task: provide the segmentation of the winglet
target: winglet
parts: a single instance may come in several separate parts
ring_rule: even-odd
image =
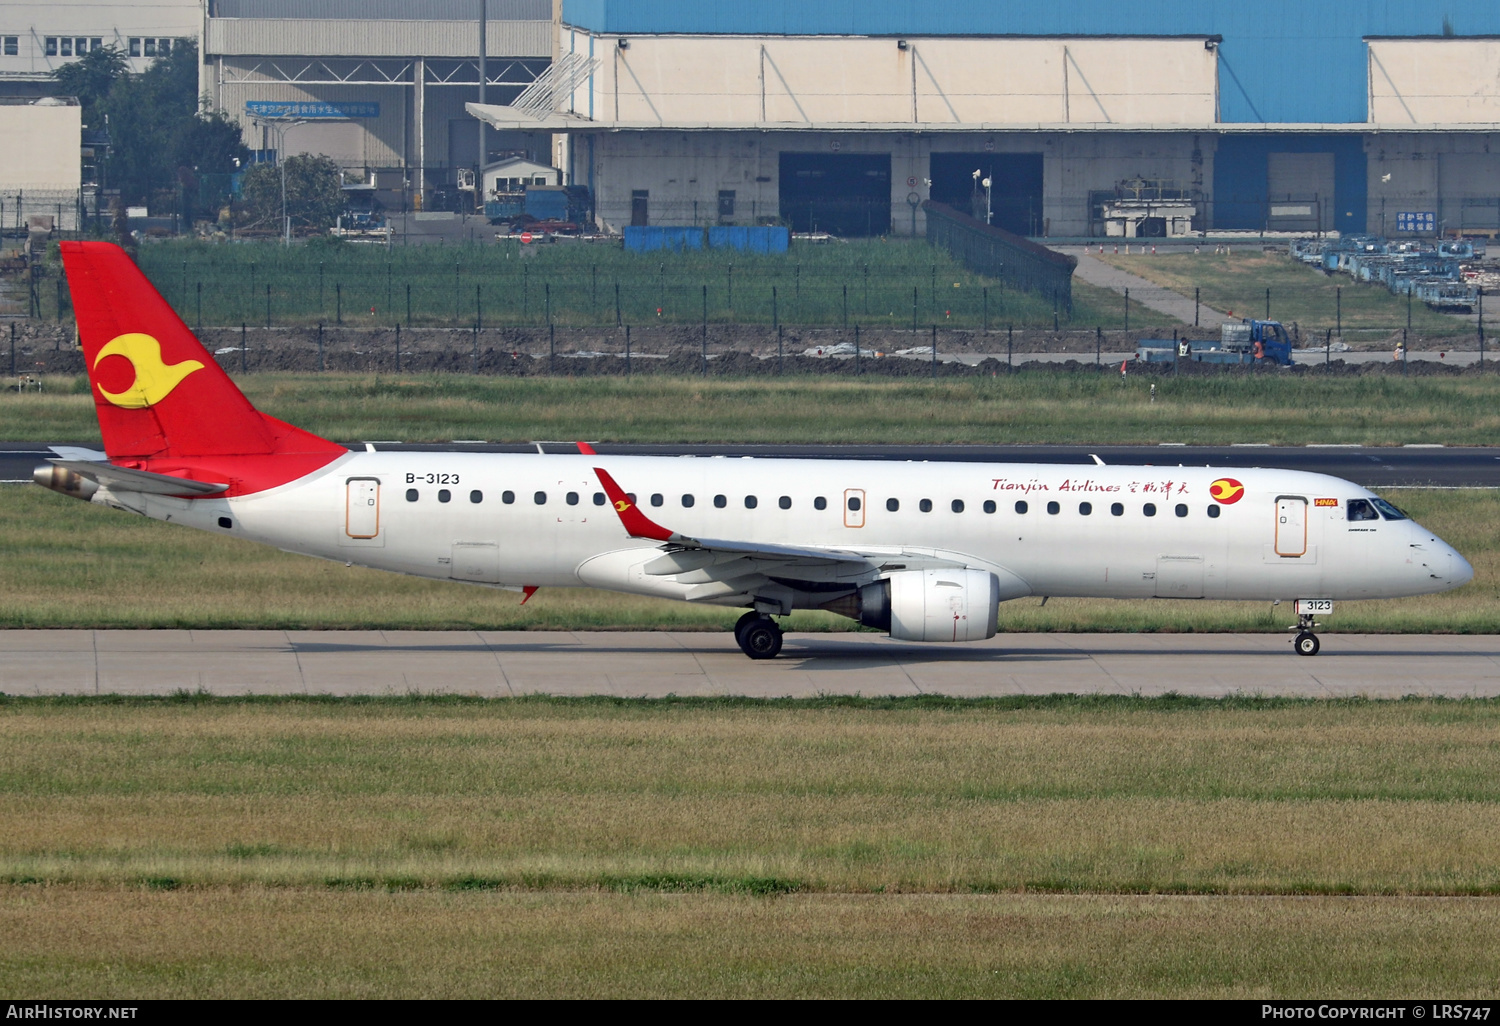
[[[575,443],[581,455],[597,455],[596,450],[588,443],[583,441],[579,441]]]
[[[595,472],[628,534],[632,537],[664,541],[685,540],[679,535],[655,523],[642,512],[605,470],[595,467]]]

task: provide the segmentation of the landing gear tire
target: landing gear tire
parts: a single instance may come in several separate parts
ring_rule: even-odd
[[[776,622],[770,618],[756,613],[747,613],[736,625],[735,636],[740,648],[750,658],[755,660],[772,659],[782,650],[783,634]]]
[[[1312,632],[1304,631],[1297,634],[1294,640],[1294,649],[1299,656],[1316,656],[1320,649],[1320,643],[1318,637]]]

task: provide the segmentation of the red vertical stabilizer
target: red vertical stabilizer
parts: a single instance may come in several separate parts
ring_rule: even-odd
[[[122,249],[105,242],[62,242],[61,249],[106,453],[115,461],[181,464],[183,477],[216,471],[220,479],[235,477],[242,483],[234,491],[250,491],[291,480],[348,452],[343,447],[262,414],[256,410]],[[274,470],[265,457],[286,457]],[[221,457],[262,457],[243,461],[226,461]]]

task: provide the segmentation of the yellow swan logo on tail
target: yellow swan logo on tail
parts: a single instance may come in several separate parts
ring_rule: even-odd
[[[162,359],[160,343],[152,336],[141,333],[127,333],[114,338],[100,350],[94,362],[95,370],[107,356],[120,356],[130,361],[135,373],[134,383],[123,392],[112,393],[99,386],[99,393],[112,404],[126,409],[143,409],[157,404],[169,395],[185,377],[204,366],[201,362],[190,359],[174,365],[165,365]]]

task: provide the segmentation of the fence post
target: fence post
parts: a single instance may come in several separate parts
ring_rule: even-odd
[[[1338,333],[1342,341],[1341,297],[1341,285],[1336,288],[1336,323]]]
[[[1271,318],[1271,290],[1268,286],[1265,291],[1265,319],[1269,321]]]
[[[982,289],[982,305],[983,309],[982,322],[982,334],[988,335],[988,289],[986,287]]]
[[[1129,332],[1129,288],[1124,288],[1124,331]]]
[[[247,345],[247,337],[246,326],[244,322],[242,322],[241,331],[241,345],[240,350],[242,354],[242,368]]]
[[[406,324],[409,329],[412,321],[411,304],[411,284],[408,282],[405,287],[406,295]]]
[[[325,354],[324,347],[324,324],[320,321],[318,325],[317,342],[318,346],[319,372],[326,370]]]
[[[935,379],[937,375],[937,329],[934,323],[931,328],[931,369],[932,377]]]
[[[1483,286],[1477,288],[1478,308],[1477,324],[1479,347],[1479,367],[1483,368],[1485,355],[1485,338],[1483,320],[1483,301],[1484,295]]]
[[[630,326],[625,326],[625,336],[626,348],[625,352],[627,377],[632,374],[631,351],[631,330]],[[616,285],[617,294],[618,296],[618,285]]]
[[[1195,328],[1199,326],[1200,294],[1200,287],[1195,287],[1195,295],[1194,300],[1195,304],[1194,325]]]
[[[1102,365],[1102,326],[1096,326],[1096,366]]]
[[[860,327],[857,323],[854,330],[855,359],[856,375],[862,375],[860,349]]]
[[[10,368],[10,374],[12,377],[16,376],[16,360],[15,356],[16,342],[16,326],[13,320],[10,325],[10,358],[9,362]]]
[[[271,311],[271,287],[268,283],[265,288],[266,290],[266,328],[270,329],[272,320]]]
[[[702,324],[701,347],[701,372],[705,377],[708,371],[707,356],[707,287],[703,284],[702,289]]]
[[[392,305],[392,265],[388,260],[387,267],[387,309],[389,310]]]
[[[63,318],[63,299],[64,275],[59,274],[56,285],[56,319],[60,322]]]
[[[336,323],[342,325],[342,304],[341,283],[336,283]]]
[[[546,322],[550,329],[553,323],[550,295],[550,282],[544,282],[544,306]]]
[[[398,374],[401,372],[401,326],[399,322],[395,326],[395,369]]]
[[[549,374],[555,374],[555,361],[556,357],[555,346],[555,337],[549,329]]]
[[[777,326],[777,342],[778,346],[777,353],[777,372],[780,376],[783,371],[783,335],[781,327]]]
[[[773,326],[778,332],[778,338],[780,338],[780,334],[778,302],[777,287],[773,285],[771,290],[772,302]]]
[[[731,314],[731,322],[733,317],[733,265],[731,263],[727,265],[726,279],[727,301],[727,307]]]
[[[842,301],[843,305],[842,316],[842,326],[845,331],[848,327],[848,298],[847,294],[848,288],[846,283],[842,290],[843,294]]]
[[[620,285],[617,281],[614,286],[615,310],[617,327],[621,326],[622,322],[621,309]]]
[[[918,288],[913,287],[912,314],[912,321],[913,327],[912,329],[914,333],[918,330],[917,326],[918,310]]]
[[[476,330],[482,330],[482,283],[476,283]]]
[[[320,262],[318,266],[318,310],[321,316],[324,311],[324,263]]]
[[[1007,329],[1007,363],[1008,369],[1013,369],[1013,325],[1009,325]]]
[[[477,320],[472,330],[471,374],[478,375],[478,363],[479,351],[478,346],[479,328]]]
[[[1054,333],[1059,330],[1058,292],[1054,287],[1053,292],[1053,305]]]
[[[197,329],[201,331],[202,327],[202,283],[201,280],[196,283],[196,313]]]

